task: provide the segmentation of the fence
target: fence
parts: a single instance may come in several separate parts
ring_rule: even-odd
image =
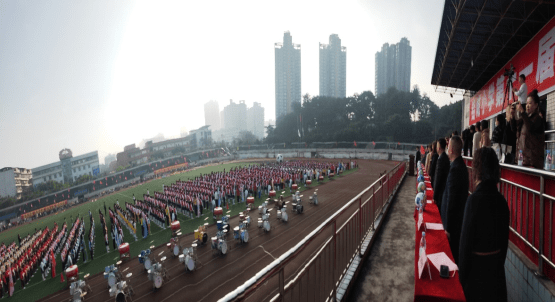
[[[536,274],[542,276],[546,276],[555,282],[555,260],[553,250],[553,240],[555,236],[553,220],[555,195],[555,173],[537,169],[505,164],[501,164],[501,180],[497,187],[506,199],[510,210],[510,239],[538,268]],[[469,173],[469,193],[473,192],[475,188],[473,179],[472,158],[464,157]]]
[[[406,162],[401,162],[390,171],[381,177],[351,200],[296,245],[239,287],[225,296],[219,301],[241,301],[249,299],[253,301],[271,300],[290,301],[315,301],[334,300],[338,284],[356,255],[361,253],[362,243],[368,232],[374,230],[374,225],[388,199],[398,187],[406,172]],[[306,261],[304,255],[310,251],[309,247],[316,247],[317,251],[297,274],[293,271]],[[286,269],[291,278],[286,285]],[[260,297],[269,291],[273,291],[265,297]]]
[[[249,145],[239,146],[231,148],[231,152],[235,151],[264,150],[300,149],[327,149],[342,148],[363,149],[396,150],[403,150],[409,153],[415,153],[417,147],[424,146],[428,146],[425,144],[419,144],[395,142],[344,142],[314,142],[310,143],[304,142],[280,143],[271,144]]]

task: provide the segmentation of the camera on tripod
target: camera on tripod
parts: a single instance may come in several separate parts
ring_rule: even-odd
[[[514,67],[511,62],[511,66],[510,69],[505,69],[504,74],[505,77],[509,77],[509,80],[510,78],[511,80],[514,75],[515,71]]]

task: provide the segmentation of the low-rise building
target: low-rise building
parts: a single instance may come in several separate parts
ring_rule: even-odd
[[[18,199],[21,199],[23,192],[28,188],[32,187],[32,173],[30,169],[11,167],[7,167],[0,169],[0,197],[14,197]]]

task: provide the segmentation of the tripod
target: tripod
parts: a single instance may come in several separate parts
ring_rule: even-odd
[[[512,81],[513,74],[511,74],[508,78],[507,83],[505,87],[504,98],[504,102],[502,108],[502,113],[504,109],[505,111],[505,99],[507,103],[507,105],[510,104],[510,97],[512,93],[513,99],[513,104],[516,100],[516,96],[513,90],[513,86]]]

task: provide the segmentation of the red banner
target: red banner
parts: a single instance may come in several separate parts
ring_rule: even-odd
[[[41,208],[21,215],[22,220],[23,219],[26,219],[34,216],[37,214],[39,214],[44,212],[49,211],[62,206],[67,205],[67,200],[65,200],[60,202]]]
[[[552,18],[545,27],[536,34],[511,60],[470,99],[470,116],[469,123],[473,124],[479,121],[501,112],[508,104],[504,97],[506,84],[507,80],[504,74],[505,69],[509,69],[513,63],[515,70],[513,86],[517,89],[521,86],[518,82],[518,76],[523,73],[526,77],[526,82],[528,89],[528,93],[534,89],[538,90],[540,96],[555,90],[555,75],[554,71],[555,65],[555,18]],[[512,92],[510,96],[512,103]]]

